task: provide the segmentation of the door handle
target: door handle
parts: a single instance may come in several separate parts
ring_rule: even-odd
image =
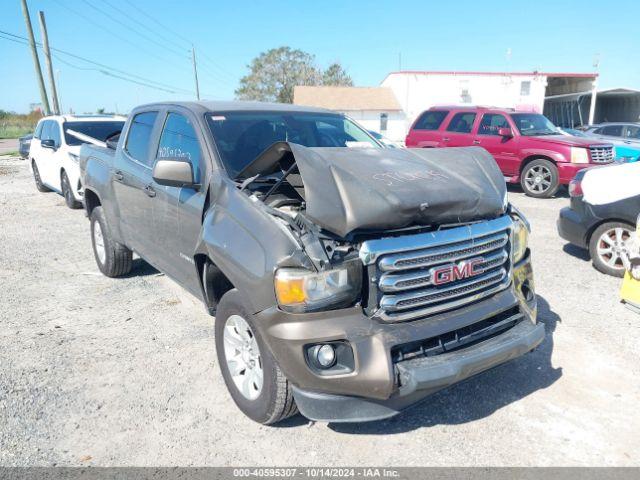
[[[148,197],[154,197],[156,196],[156,192],[151,185],[146,185],[148,186],[145,186],[144,190]]]
[[[482,142],[481,141],[476,139],[475,141],[474,139],[472,143],[478,145]]]
[[[113,176],[116,181],[121,182],[123,181],[124,177],[121,171],[118,171],[114,172]]]
[[[441,139],[445,142],[447,142],[451,139],[448,137],[443,137],[443,139]]]

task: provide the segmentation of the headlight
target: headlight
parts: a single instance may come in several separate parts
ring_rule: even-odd
[[[68,153],[69,157],[73,162],[78,163],[79,161],[79,156],[75,154],[71,153]]]
[[[575,163],[582,164],[589,163],[589,157],[587,149],[582,147],[571,147],[571,163]]]
[[[352,304],[357,298],[360,293],[362,280],[361,265],[359,261],[353,261],[340,268],[319,272],[313,272],[305,269],[283,268],[277,270],[275,277],[275,292],[279,306],[285,310],[295,312],[302,312],[344,307]]]
[[[522,218],[517,215],[512,216],[513,221],[512,242],[512,259],[513,265],[524,258],[528,245],[529,229]]]

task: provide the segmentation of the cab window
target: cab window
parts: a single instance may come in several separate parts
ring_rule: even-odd
[[[136,115],[133,119],[127,135],[125,150],[131,157],[144,165],[151,167],[153,162],[150,159],[150,139],[158,112],[144,112]]]
[[[481,121],[480,125],[478,129],[478,135],[498,135],[498,130],[501,128],[508,128],[510,127],[506,119],[503,115],[499,114],[484,114]]]
[[[199,183],[201,151],[195,130],[190,120],[181,114],[170,112],[167,116],[160,140],[156,157],[159,159],[180,159],[188,161],[192,164],[195,181]]]
[[[476,116],[476,113],[466,112],[461,112],[454,115],[449,124],[446,130],[449,132],[460,133],[470,133],[472,129]]]

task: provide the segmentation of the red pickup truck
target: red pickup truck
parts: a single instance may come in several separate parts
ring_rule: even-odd
[[[533,197],[546,198],[553,196],[561,185],[567,185],[579,170],[594,164],[611,163],[614,159],[613,145],[592,139],[569,136],[561,132],[545,117],[541,114],[504,109],[456,106],[452,107],[434,107],[422,113],[413,124],[406,138],[406,146],[417,148],[482,146],[494,157],[506,180],[515,183],[519,181],[525,193]]]

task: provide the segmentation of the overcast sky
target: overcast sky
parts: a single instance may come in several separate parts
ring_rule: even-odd
[[[45,11],[51,46],[105,65],[112,71],[58,53],[53,68],[58,71],[61,102],[65,111],[92,112],[101,107],[109,111],[125,112],[137,104],[164,99],[193,99],[194,84],[189,50],[191,41],[196,45],[203,98],[232,99],[240,77],[247,72],[246,65],[263,50],[285,45],[315,54],[319,67],[337,60],[344,65],[358,86],[378,85],[388,72],[399,69],[399,53],[404,70],[450,70],[592,72],[595,54],[600,54],[601,87],[622,86],[640,88],[640,1],[603,2],[542,0],[490,2],[466,1],[382,1],[368,0],[280,1],[52,0],[28,0],[36,38],[40,38],[38,11]],[[30,103],[40,101],[29,48],[0,37],[0,109],[27,112]],[[1,0],[0,5],[0,30],[26,37],[19,0]],[[114,77],[133,74],[140,83],[158,82],[160,90]]]

